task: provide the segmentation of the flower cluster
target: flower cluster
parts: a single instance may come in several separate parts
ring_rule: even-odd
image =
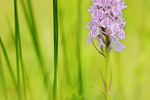
[[[90,26],[87,26],[89,29],[90,30],[89,35],[87,42],[88,45],[93,39],[95,37],[97,38],[99,42],[99,46],[98,47],[104,48],[106,45],[105,41],[103,37],[108,35],[110,43],[109,46],[111,47],[112,44],[114,50],[118,51],[122,51],[125,47],[122,43],[120,43],[118,38],[123,39],[125,38],[125,34],[123,29],[126,22],[124,22],[124,18],[122,18],[122,9],[126,8],[128,6],[124,6],[125,3],[124,0],[121,3],[121,0],[93,0],[93,6],[90,7],[90,10],[87,10],[91,13],[92,19],[91,17],[91,22],[89,22]]]

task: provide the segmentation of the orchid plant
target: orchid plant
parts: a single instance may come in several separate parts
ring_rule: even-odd
[[[124,27],[126,23],[125,21],[124,23],[124,18],[122,18],[122,9],[126,8],[128,6],[124,6],[125,3],[124,0],[120,1],[122,0],[92,0],[93,2],[93,7],[92,5],[88,11],[91,13],[91,22],[89,22],[90,26],[87,25],[87,26],[89,29],[90,30],[89,35],[87,42],[87,44],[90,44],[92,40],[96,37],[97,38],[99,43],[98,48],[101,48],[103,52],[104,50],[105,52],[105,54],[102,52],[101,52],[96,48],[99,52],[101,54],[105,57],[106,61],[106,82],[104,81],[106,92],[107,97],[106,95],[107,100],[111,100],[111,94],[110,90],[111,82],[110,68],[109,63],[109,53],[111,49],[112,46],[114,50],[119,51],[121,51],[126,48],[125,47],[122,43],[119,42],[119,38],[122,39],[126,38],[125,37]]]

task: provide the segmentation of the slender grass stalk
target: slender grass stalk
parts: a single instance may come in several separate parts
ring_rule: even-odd
[[[110,64],[109,59],[109,49],[110,51],[109,47],[110,43],[109,38],[110,37],[106,36],[106,51],[105,58],[106,72],[106,81],[107,87],[106,88],[107,100],[111,100],[110,86],[111,81],[110,83],[111,80],[110,79],[110,67],[109,62]]]
[[[36,26],[34,19],[32,7],[31,2],[30,0],[27,0],[27,2],[29,9],[29,13],[31,20],[30,18],[31,22],[32,27],[31,25],[30,29],[32,33],[32,36],[35,47],[37,55],[38,55],[38,57],[41,67],[42,72],[44,73],[43,60],[41,54],[41,52],[39,44],[38,36]],[[30,26],[30,22],[28,20],[28,22]]]
[[[5,49],[4,45],[1,39],[0,38],[0,42],[2,49],[2,50],[4,54],[4,56],[6,60],[10,74],[13,82],[14,86],[16,89],[17,91],[17,86],[14,74],[12,68],[11,63],[10,65],[10,61],[7,55],[7,53]]]
[[[28,24],[29,30],[31,34],[32,39],[36,53],[37,57],[38,57],[38,61],[40,65],[40,68],[42,72],[44,79],[43,77],[44,81],[45,87],[47,90],[47,74],[45,70],[44,63],[41,53],[39,42],[38,35],[35,22],[33,13],[31,1],[29,0],[27,0],[27,6],[28,4],[27,8],[25,5],[25,1],[23,0],[21,0],[21,2],[25,16],[27,24]],[[29,13],[27,10],[28,7]]]
[[[16,59],[17,73],[18,87],[17,85],[18,90],[19,100],[23,99],[22,98],[21,92],[21,88],[20,85],[21,87],[20,80],[20,74],[19,59],[19,53],[20,55],[21,62],[22,72],[23,80],[24,90],[25,91],[25,83],[24,74],[24,70],[22,69],[24,69],[22,65],[23,65],[22,59],[21,44],[20,37],[19,26],[18,17],[17,4],[17,0],[14,0],[14,8],[15,22],[15,30],[16,44]],[[25,93],[24,91],[25,96],[26,99],[26,91]]]
[[[23,11],[25,15],[25,18],[31,32],[31,34],[33,34],[32,31],[33,30],[32,27],[31,19],[27,10],[26,6],[25,5],[25,1],[23,0],[21,0],[21,4],[23,8]],[[29,7],[28,6],[28,8],[29,8]],[[30,28],[31,28],[32,29],[30,29]]]
[[[17,85],[18,95],[18,99],[21,100],[22,99],[21,95],[20,82],[20,74],[19,61],[19,56],[18,43],[18,30],[19,32],[18,27],[18,18],[17,14],[18,16],[17,7],[17,0],[14,0],[14,11],[15,15],[14,13],[15,17],[15,32],[16,46],[16,59],[17,73]]]
[[[26,100],[26,90],[25,77],[25,70],[23,62],[22,53],[21,45],[20,34],[18,32],[18,36],[19,48],[20,58],[21,64],[21,68],[23,80],[23,82],[24,94],[25,100]],[[26,76],[29,76],[27,74],[26,72]]]
[[[61,28],[60,26],[61,35],[60,33],[62,41],[63,55],[64,59],[63,57],[64,63],[64,67],[66,80],[67,84],[70,84],[70,77],[69,68],[67,62],[68,61],[67,58],[67,50],[65,49],[67,49],[66,45],[65,36],[64,28],[63,25],[64,27],[63,23],[63,19],[64,19],[63,15],[63,11],[60,9],[59,8],[60,20],[60,24]]]
[[[81,96],[83,93],[83,83],[82,74],[81,61],[81,54],[80,50],[81,44],[80,46],[81,40],[81,4],[82,0],[78,0],[78,18],[77,31],[77,55],[78,67],[78,71],[79,85],[79,92]]]
[[[7,92],[5,84],[4,75],[2,66],[1,55],[1,51],[0,53],[0,75],[2,79],[3,88],[5,97],[5,100],[8,100],[7,96]],[[0,40],[1,42],[1,38],[0,36]]]
[[[21,46],[20,34],[18,34],[19,36],[19,47],[20,57],[21,65],[22,69],[21,67],[22,71],[23,83],[24,88],[24,92],[25,100],[26,100],[26,92],[25,79],[25,75],[24,71],[25,73],[24,68],[22,57],[22,53]],[[6,16],[8,25],[12,38],[12,39],[14,42],[15,44],[15,38],[13,34],[12,28],[10,24],[10,22],[8,16]],[[27,74],[26,72],[26,76],[29,76]]]
[[[12,29],[12,27],[10,23],[10,21],[8,17],[8,15],[6,15],[6,19],[9,30],[11,37],[15,45],[15,38],[14,33]]]
[[[70,85],[71,83],[69,69],[70,69],[67,62],[68,61],[67,58],[67,50],[65,38],[65,34],[63,22],[64,21],[64,17],[63,10],[65,9],[63,9],[64,5],[62,5],[63,6],[61,9],[61,3],[60,2],[59,15],[60,15],[59,19],[60,25],[59,23],[60,27],[60,31],[61,39],[63,54],[63,63],[64,61],[63,67],[64,75],[62,76],[61,83],[61,98],[64,98],[64,86],[66,85]],[[64,1],[65,3],[65,0]]]
[[[40,61],[40,65],[41,63],[43,66],[43,61],[42,63],[43,59],[42,61],[41,56],[40,50],[38,37],[37,32],[36,25],[34,19],[33,12],[31,4],[31,1],[29,0],[27,0],[27,2],[29,9],[29,14],[31,19],[32,27],[30,27],[32,31],[30,32],[32,32],[32,36],[35,46],[38,57]],[[29,21],[28,20],[28,22],[29,22]],[[42,70],[43,72],[43,69]]]
[[[57,0],[53,0],[53,17],[54,31],[54,75],[53,90],[53,100],[57,100],[57,69],[58,55],[58,17],[57,10],[58,12],[57,7]]]
[[[20,57],[21,65],[22,69],[21,67],[22,71],[23,82],[24,90],[25,100],[26,100],[26,93],[25,80],[25,75],[24,71],[25,73],[24,68],[22,57],[22,53],[21,46],[20,34],[18,34],[19,36],[19,47]],[[12,38],[12,39],[14,42],[15,44],[15,37],[14,37],[12,28],[10,24],[10,22],[8,16],[6,16],[8,25]],[[26,72],[26,76],[29,76],[27,74]]]

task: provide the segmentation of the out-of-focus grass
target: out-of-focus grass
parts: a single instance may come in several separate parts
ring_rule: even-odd
[[[17,85],[18,99],[21,100],[22,99],[22,95],[20,81],[20,67],[22,70],[23,84],[24,94],[25,100],[26,100],[26,93],[25,80],[24,69],[22,57],[22,51],[21,47],[20,32],[19,26],[18,15],[18,9],[17,0],[14,0],[14,8],[15,22],[15,38],[16,52],[16,60],[17,74]],[[21,67],[19,66],[19,62],[21,62]]]
[[[58,56],[58,69],[57,100],[76,100],[80,99],[78,84],[79,84],[78,77],[78,63],[79,59],[77,59],[77,42],[79,42],[80,47],[82,75],[83,75],[84,99],[87,100],[93,100],[94,98],[97,100],[105,100],[104,96],[98,91],[91,87],[94,87],[100,90],[104,91],[103,83],[100,76],[100,68],[102,71],[105,78],[104,58],[95,50],[92,44],[87,45],[86,42],[88,35],[89,30],[84,26],[88,24],[87,21],[90,21],[91,17],[90,13],[86,10],[92,5],[92,0],[81,0],[81,10],[78,1],[64,0],[65,1],[58,0],[58,12],[59,38],[58,47],[59,45]],[[111,57],[110,61],[113,72],[112,73],[113,77],[112,82],[112,100],[116,100],[115,97],[119,100],[147,100],[147,98],[150,98],[149,91],[150,87],[149,85],[150,81],[149,77],[150,73],[150,64],[149,60],[150,52],[149,54],[150,47],[149,42],[150,44],[150,12],[149,14],[150,6],[150,0],[125,0],[128,7],[123,10],[123,16],[127,22],[125,27],[126,39],[121,41],[126,46],[125,50],[121,52],[117,52],[112,50],[110,56]],[[29,78],[29,84],[26,84],[26,90],[27,100],[47,100],[49,96],[52,92],[52,86],[54,74],[53,69],[54,71],[53,54],[54,56],[53,45],[53,4],[52,0],[31,0],[32,14],[29,9],[29,5],[26,0],[18,1],[18,9],[20,32],[20,36],[22,51],[23,63],[28,74]],[[13,40],[12,42],[12,37],[15,33],[13,4],[13,0],[3,0],[0,4],[1,9],[0,10],[1,15],[0,18],[0,34],[3,41],[12,70],[16,80],[17,74],[16,70],[15,47]],[[2,62],[3,66],[2,66],[8,100],[15,100],[18,98],[12,79],[12,75],[10,75],[8,64],[5,60],[5,55],[1,48],[0,50]],[[43,75],[40,73],[43,67],[45,67],[48,79],[47,83],[49,92],[45,90],[45,83],[43,83]],[[40,61],[38,57],[37,59],[38,52],[33,38],[37,39],[39,47],[40,57],[43,61],[43,66],[39,68]],[[0,100],[4,100],[5,98],[4,91],[2,83],[2,78],[0,78]],[[22,5],[22,1],[24,1],[29,21],[27,19]],[[20,86],[22,96],[23,94],[23,85],[22,80]],[[33,30],[34,25],[35,23],[36,34],[37,32],[38,37],[34,37],[35,32]],[[79,16],[78,12],[81,11],[80,20],[80,24],[78,21]],[[79,24],[80,32],[81,33],[77,33],[79,31],[77,27]],[[80,43],[77,39],[77,34],[80,39]],[[12,35],[11,34],[10,25],[12,28]],[[98,41],[94,40],[96,46]],[[7,24],[9,19],[10,24],[11,25]],[[9,16],[7,21],[6,15]],[[21,76],[20,81],[23,78]]]
[[[54,74],[53,89],[53,100],[57,100],[57,75],[58,65],[57,67],[58,63],[58,13],[57,0],[53,0],[53,21],[54,25],[53,23],[54,31]]]
[[[0,74],[2,81],[2,85],[4,93],[5,97],[4,95],[5,99],[6,100],[7,100],[8,96],[7,98],[7,92],[5,84],[4,74],[2,66],[1,56],[1,52],[0,54]],[[0,38],[0,44],[1,42],[1,36]]]
[[[8,67],[10,73],[13,83],[14,86],[17,90],[17,86],[14,74],[12,68],[12,67],[8,58],[8,56],[5,49],[4,45],[1,39],[0,37],[1,50],[1,52],[2,50],[5,57]]]
[[[81,28],[82,22],[81,21],[82,19],[81,14],[82,16],[81,12],[82,8],[81,9],[82,1],[83,0],[78,0],[77,3],[77,13],[78,11],[77,17],[78,15],[77,20],[77,28],[76,35],[77,33],[76,38],[77,48],[76,52],[77,50],[77,56],[78,70],[78,74],[79,82],[78,80],[79,84],[79,88],[78,86],[79,90],[79,95],[84,95],[83,92],[84,92],[83,83],[82,71],[82,67],[81,63],[82,65],[81,61],[82,63],[81,58],[81,46],[82,46],[80,42],[81,42],[82,33]]]
[[[25,17],[26,21],[28,25],[28,27],[30,31],[31,36],[34,46],[36,54],[38,58],[38,61],[40,65],[41,73],[42,71],[45,86],[46,90],[48,88],[47,83],[48,79],[47,78],[47,73],[45,68],[43,59],[40,46],[39,43],[39,39],[36,27],[34,16],[33,12],[32,3],[30,0],[24,1],[25,0],[21,0],[21,3]]]

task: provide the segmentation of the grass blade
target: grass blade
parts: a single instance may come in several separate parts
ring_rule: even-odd
[[[35,22],[32,8],[31,1],[29,0],[27,0],[27,3],[28,7],[25,6],[25,1],[23,0],[21,0],[21,2],[25,16],[27,24],[28,24],[29,30],[31,34],[32,39],[36,53],[37,57],[38,57],[38,61],[40,65],[40,68],[42,72],[44,79],[45,88],[47,89],[47,80],[48,82],[47,78],[47,74],[45,70],[44,63],[41,53],[39,42],[38,35]],[[29,11],[28,13],[27,11],[27,7]]]
[[[25,83],[24,71],[22,57],[21,45],[20,36],[19,26],[18,17],[17,4],[17,0],[14,0],[14,8],[15,22],[15,31],[16,45],[16,60],[17,72],[18,86],[17,85],[18,90],[19,100],[23,99],[22,98],[20,84],[21,86],[20,81],[20,74],[19,59],[19,54],[20,56],[22,71],[23,80],[24,94],[26,99]]]
[[[57,68],[58,54],[58,21],[57,6],[57,0],[53,0],[53,17],[54,31],[54,76],[53,91],[53,100],[57,100]]]
[[[81,54],[80,50],[81,44],[80,46],[81,40],[81,4],[82,0],[78,0],[78,18],[77,31],[77,54],[78,66],[79,72],[78,70],[79,74],[78,76],[79,78],[79,84],[80,82],[79,87],[79,92],[81,96],[83,93],[83,83],[82,74],[81,61]]]
[[[1,74],[0,75],[2,78],[3,89],[4,89],[5,100],[8,100],[7,96],[7,92],[5,84],[4,75],[2,65],[1,56],[1,52],[0,54],[0,72]],[[0,40],[1,42],[1,37]]]
[[[27,11],[27,8],[26,8],[24,0],[21,0],[21,4],[23,8],[23,12],[24,12],[26,20],[28,24],[29,28],[32,28],[31,20],[30,19],[29,15]],[[34,29],[30,29],[32,30]],[[31,34],[32,34],[32,33],[31,32]]]
[[[21,45],[20,34],[18,32],[18,37],[19,47],[19,51],[21,64],[21,68],[23,80],[23,84],[24,92],[25,100],[26,100],[26,90],[25,77],[25,70],[23,62],[22,53]],[[27,73],[26,74],[28,77]]]
[[[11,37],[13,42],[15,43],[15,38],[13,30],[9,19],[8,15],[6,15],[6,19],[9,30]]]
[[[22,69],[21,67],[22,71],[23,82],[24,90],[25,100],[26,100],[26,93],[25,80],[25,75],[24,71],[25,73],[24,68],[22,57],[22,53],[21,46],[20,34],[18,34],[19,36],[18,35],[19,39],[19,49],[20,57],[21,65]],[[15,37],[14,37],[12,28],[10,24],[10,22],[8,16],[6,16],[8,25],[12,38],[12,39],[14,42],[15,44]],[[26,74],[28,77],[27,73]]]
[[[0,38],[0,42],[2,49],[2,50],[4,54],[4,56],[6,60],[10,74],[15,88],[17,89],[17,86],[14,74],[12,68],[12,66],[11,65],[8,57],[3,43],[1,39]]]
[[[18,34],[19,30],[18,27],[19,29],[18,22],[18,18],[17,5],[17,0],[14,0],[14,8],[15,22],[15,36],[16,50],[16,60],[17,74],[17,88],[18,92],[17,90],[18,94],[18,99],[21,100],[22,99],[21,95],[20,82],[20,74],[19,61],[19,56],[18,43]]]
[[[32,8],[31,3],[31,1],[29,0],[27,0],[27,2],[29,10],[29,14],[27,14],[27,12],[25,8],[24,7],[25,16],[26,14],[26,19],[28,23],[28,27],[29,26],[32,37],[32,38],[35,48],[38,58],[38,59],[40,63],[42,72],[44,73],[43,60],[41,54],[41,52],[39,44],[38,35],[35,22]]]
[[[67,58],[67,52],[66,48],[67,50],[65,38],[65,34],[63,22],[64,18],[63,15],[64,17],[63,13],[63,9],[59,9],[59,13],[60,17],[59,20],[60,18],[60,29],[61,33],[60,33],[62,41],[61,40],[62,44],[63,51],[63,55],[64,59],[63,57],[64,63],[64,67],[66,80],[67,84],[70,84],[70,78],[69,67],[67,63],[68,59]]]

